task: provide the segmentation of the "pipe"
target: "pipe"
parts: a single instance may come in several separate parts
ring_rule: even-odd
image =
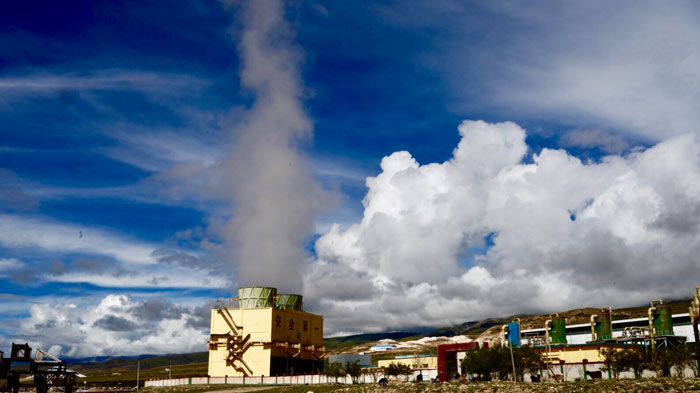
[[[695,311],[693,307],[691,306],[689,306],[689,312],[691,327],[694,323],[695,317]]]
[[[521,319],[519,318],[516,318],[512,319],[512,322],[516,322],[517,321],[519,327],[518,331],[519,335],[518,339],[519,345],[522,345],[522,336],[521,331],[522,333]]]
[[[598,315],[597,314],[593,314],[590,319],[591,327],[591,341],[593,342],[597,341],[596,336],[595,329],[595,325],[597,321],[598,317]]]
[[[653,322],[653,315],[656,308],[653,306],[654,301],[651,301],[651,306],[648,310],[648,315],[650,334],[650,340],[652,353],[652,357],[654,357],[655,349],[654,331]]]
[[[548,371],[550,368],[550,353],[551,349],[549,333],[549,329],[553,320],[549,319],[545,321],[545,342],[547,353],[547,360],[546,360]]]

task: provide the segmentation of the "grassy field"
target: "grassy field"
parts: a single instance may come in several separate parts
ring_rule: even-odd
[[[79,370],[88,377],[79,380],[81,387],[85,381],[87,386],[136,386],[137,373],[136,364],[132,366],[117,369],[103,370],[97,369],[89,370]],[[207,376],[207,362],[201,362],[197,363],[178,364],[149,368],[141,368],[140,373],[141,386],[143,386],[143,381],[147,379],[159,379],[168,378],[170,374],[173,378],[195,376]],[[170,368],[170,372],[165,370]]]
[[[649,378],[644,379],[603,380],[584,382],[544,383],[518,383],[497,381],[461,384],[436,384],[392,383],[388,386],[381,386],[372,384],[360,385],[333,385],[279,386],[264,390],[265,393],[327,393],[331,392],[346,393],[416,393],[420,392],[437,393],[474,393],[478,392],[497,393],[596,393],[622,392],[641,393],[664,392],[670,393],[677,392],[700,392],[700,379]],[[200,393],[225,389],[232,390],[237,388],[229,385],[228,387],[219,386],[150,388],[143,390],[147,393]]]

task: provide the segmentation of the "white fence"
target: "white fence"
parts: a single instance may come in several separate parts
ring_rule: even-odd
[[[310,385],[339,383],[346,384],[352,384],[352,378],[348,376],[338,378],[315,374],[313,375],[275,376],[230,377],[193,377],[151,380],[145,381],[145,387],[158,387],[188,385],[208,385],[221,384],[244,385]],[[405,377],[398,377],[413,382],[418,374],[422,374],[424,382],[437,377],[437,369],[424,369],[422,370],[414,370],[412,375]],[[375,376],[364,374],[359,377],[359,383],[374,383],[384,376],[380,374]]]

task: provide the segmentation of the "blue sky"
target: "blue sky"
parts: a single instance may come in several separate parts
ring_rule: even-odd
[[[444,325],[489,316],[581,306],[576,301],[606,269],[623,274],[617,287],[590,300],[605,305],[622,292],[630,294],[623,304],[646,301],[646,296],[681,296],[681,287],[641,284],[650,277],[630,273],[640,263],[668,265],[678,274],[695,269],[692,244],[700,232],[696,222],[682,218],[699,212],[697,142],[700,96],[700,31],[693,20],[699,9],[693,2],[651,3],[462,2],[442,1],[331,2],[305,1],[256,5],[214,1],[168,2],[22,2],[5,5],[0,16],[0,314],[0,347],[14,340],[29,341],[64,356],[169,352],[163,321],[179,321],[182,352],[199,350],[208,325],[207,308],[241,282],[264,281],[252,258],[276,272],[267,284],[306,293],[308,307],[326,316],[326,334]],[[512,304],[493,293],[538,270],[554,272],[513,295],[544,300],[552,287],[567,295],[560,299]],[[67,334],[56,338],[46,326],[78,326],[82,334],[107,333],[114,339],[106,344]],[[265,228],[276,228],[298,251],[270,250],[276,238],[265,239]],[[409,315],[391,299],[436,299]],[[144,325],[136,334],[105,323],[109,315]],[[259,181],[278,169],[289,185],[277,189]],[[279,150],[252,142],[261,135],[283,135]],[[632,262],[651,252],[640,243],[653,244],[655,257],[643,262]],[[285,162],[265,157],[287,157],[296,169],[286,173]],[[569,236],[550,245],[550,231]],[[140,312],[155,305],[171,314]],[[300,272],[287,279],[284,267]],[[249,212],[261,208],[266,220]],[[518,187],[507,182],[522,177]]]

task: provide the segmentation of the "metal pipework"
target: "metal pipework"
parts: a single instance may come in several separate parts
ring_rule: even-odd
[[[654,311],[657,309],[654,305],[655,302],[658,302],[658,304],[663,304],[663,300],[662,299],[658,299],[656,300],[652,300],[650,303],[650,307],[648,310],[648,315],[650,335],[650,340],[652,353],[652,357],[655,352],[654,327],[653,325],[653,321]]]
[[[545,323],[545,342],[547,354],[547,357],[546,362],[548,366],[548,371],[549,369],[550,357],[551,346],[550,344],[549,329],[551,325],[552,320],[548,319]]]
[[[596,336],[595,327],[598,317],[598,315],[597,314],[593,314],[590,319],[591,329],[591,341],[595,342],[596,340],[597,342]]]
[[[693,307],[694,306],[689,306],[689,312],[691,327],[694,323],[695,317],[695,311]]]
[[[518,324],[518,343],[522,343],[522,337],[521,333],[522,329],[521,324],[521,319],[519,318],[515,318],[511,320],[513,321],[511,322],[517,322]],[[523,344],[518,344],[521,345]]]

